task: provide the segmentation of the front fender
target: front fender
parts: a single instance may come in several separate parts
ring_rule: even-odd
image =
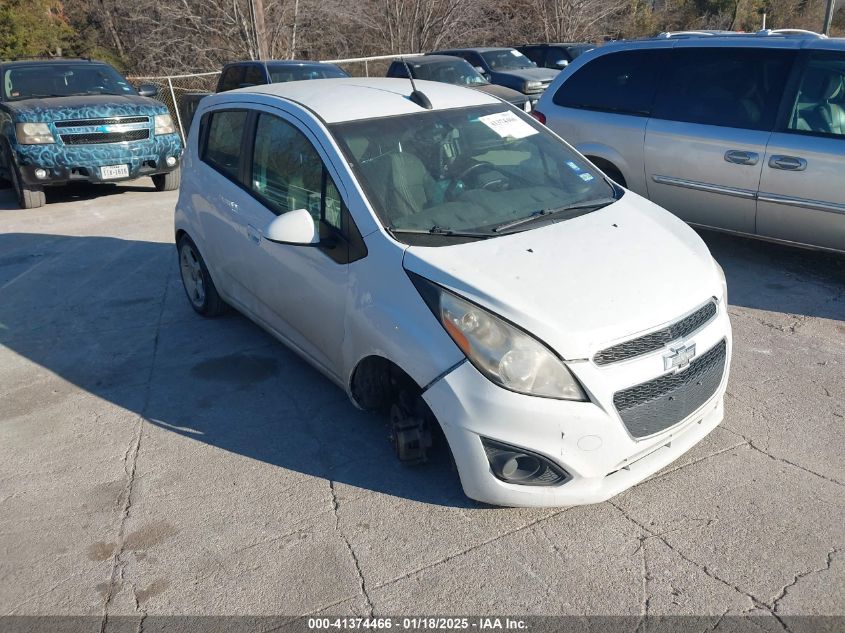
[[[642,174],[638,176],[634,168],[624,156],[615,149],[605,144],[593,142],[578,143],[574,146],[576,150],[586,157],[593,157],[600,158],[610,163],[616,167],[624,178],[628,187],[641,195],[646,195],[648,192],[636,191],[642,179]]]

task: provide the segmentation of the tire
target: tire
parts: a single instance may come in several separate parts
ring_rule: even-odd
[[[185,293],[191,305],[196,312],[205,317],[210,318],[220,315],[225,309],[225,304],[220,297],[213,282],[203,259],[193,241],[186,235],[179,240],[177,248],[179,267]]]
[[[181,168],[177,168],[174,170],[164,174],[158,174],[152,176],[153,183],[157,191],[174,191],[179,189],[181,178]]]
[[[26,185],[22,180],[15,165],[10,162],[9,170],[11,175],[12,185],[17,196],[20,208],[25,209],[32,209],[44,206],[46,202],[46,197],[43,187],[33,186]]]

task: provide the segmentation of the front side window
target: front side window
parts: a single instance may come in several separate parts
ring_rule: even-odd
[[[613,201],[617,191],[587,163],[539,124],[498,104],[334,124],[331,128],[384,226],[396,234],[421,234],[445,236],[449,232],[475,234],[471,237],[494,237],[511,231],[533,229],[532,221],[567,219]]]
[[[696,48],[672,50],[670,71],[663,77],[653,112],[654,118],[718,126],[767,131],[773,129],[779,106],[794,55],[791,51],[766,49]]]
[[[272,212],[280,214],[299,209],[307,209],[317,223],[322,220],[339,231],[342,227],[343,204],[337,188],[327,173],[321,158],[312,144],[297,128],[276,116],[260,114],[257,125],[252,163],[251,188]]]
[[[613,53],[602,56],[586,64],[560,86],[553,98],[553,102],[559,106],[641,116],[649,116],[659,75],[663,50],[638,50]]]
[[[240,169],[240,160],[243,134],[247,116],[247,112],[243,110],[234,110],[232,111],[217,111],[209,114],[208,133],[202,157],[203,161],[207,163],[231,179],[237,180]]]
[[[10,67],[3,74],[3,98],[7,101],[14,101],[23,99],[90,95],[137,95],[136,91],[116,70],[105,64],[85,62],[77,63],[60,63],[28,64]]]
[[[788,127],[789,131],[836,137],[845,137],[845,54],[830,52],[817,52],[812,54],[803,73],[795,104],[794,104]]]
[[[494,71],[501,71],[531,68],[535,66],[527,57],[515,49],[504,49],[481,53],[481,55],[490,69]]]

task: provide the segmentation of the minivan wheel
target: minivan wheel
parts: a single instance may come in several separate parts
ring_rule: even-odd
[[[38,208],[44,206],[46,202],[45,192],[43,187],[29,186],[24,183],[19,174],[15,165],[10,164],[9,170],[11,175],[12,185],[17,196],[20,208],[25,209],[29,209]]]
[[[156,190],[159,191],[174,191],[179,189],[181,178],[181,168],[177,168],[174,170],[164,174],[158,174],[151,177]]]
[[[184,289],[191,304],[195,311],[206,317],[213,317],[222,313],[225,305],[221,299],[211,278],[207,268],[193,241],[188,236],[183,236],[179,242],[178,248],[179,266]]]

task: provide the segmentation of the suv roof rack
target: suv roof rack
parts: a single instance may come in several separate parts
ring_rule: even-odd
[[[756,32],[756,35],[763,36],[781,36],[804,37],[822,39],[827,39],[826,35],[812,31],[801,29],[765,29]]]
[[[688,30],[690,31],[663,32],[654,37],[657,39],[665,39],[689,37],[708,37],[724,35],[735,35],[738,33],[731,31],[709,30]]]
[[[95,61],[88,57],[61,57],[46,55],[39,56],[20,56],[1,60],[5,62],[28,61]]]

